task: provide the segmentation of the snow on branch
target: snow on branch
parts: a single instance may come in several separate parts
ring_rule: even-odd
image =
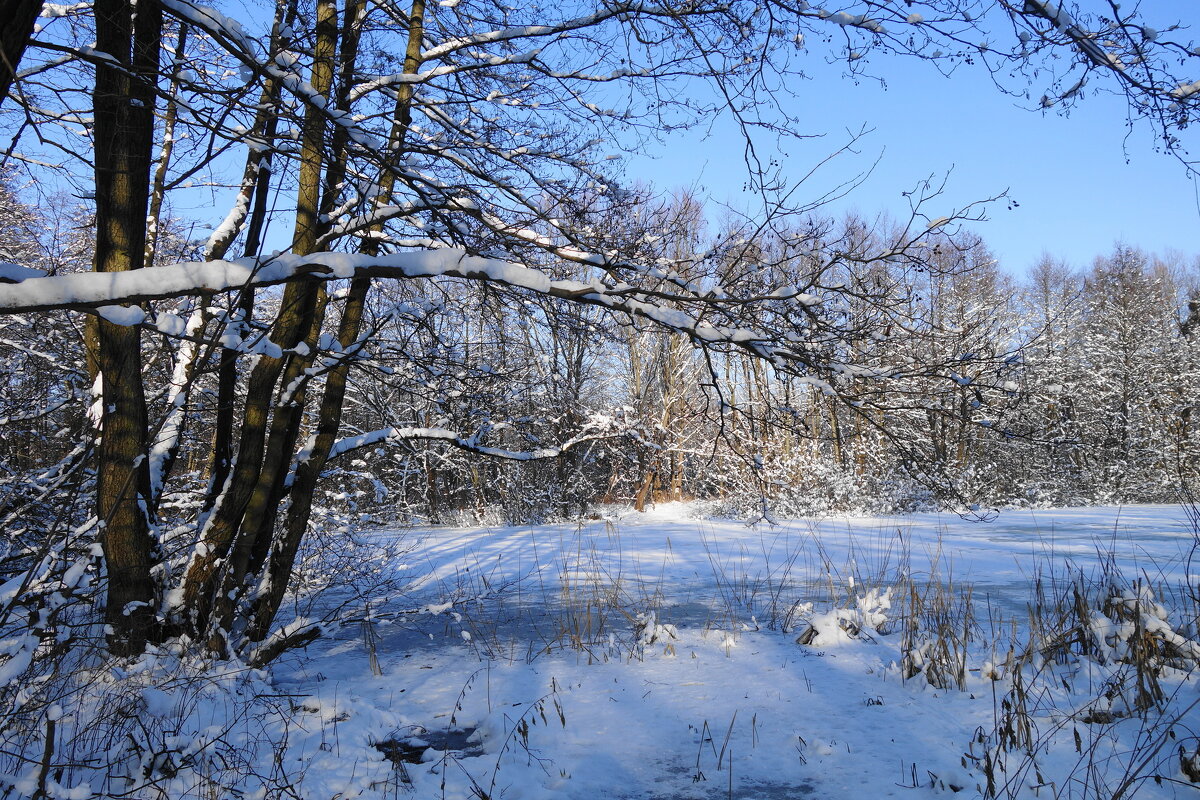
[[[180,263],[175,265],[115,273],[81,273],[33,278],[0,287],[0,315],[52,309],[100,309],[106,318],[137,325],[145,316],[137,309],[120,309],[121,305],[193,294],[224,292],[278,284],[298,279],[407,278],[453,277],[492,283],[629,314],[688,335],[701,344],[730,344],[780,365],[799,356],[760,332],[747,328],[714,325],[701,320],[700,313],[666,305],[668,301],[697,302],[695,295],[671,297],[625,285],[611,289],[596,281],[555,280],[540,270],[497,259],[469,255],[465,250],[445,248],[370,256],[349,253],[279,254],[264,260],[244,259]],[[816,299],[803,295],[794,299],[805,306]],[[116,312],[129,310],[139,312],[125,315]],[[719,304],[713,300],[708,310]]]
[[[329,459],[334,458],[349,451],[379,443],[408,440],[437,440],[444,441],[460,449],[482,455],[514,461],[530,461],[554,458],[581,444],[622,434],[582,434],[572,438],[560,446],[529,451],[516,451],[478,444],[477,437],[464,437],[449,429],[433,427],[389,427],[338,440],[330,450]]]
[[[1080,29],[1068,12],[1055,3],[1044,0],[1026,0],[1023,10],[1024,14],[1042,17],[1050,22],[1059,31],[1070,39],[1091,62],[1100,67],[1114,67],[1121,71],[1105,51],[1085,32]]]

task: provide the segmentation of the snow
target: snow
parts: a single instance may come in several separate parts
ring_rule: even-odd
[[[543,271],[507,261],[471,255],[459,248],[443,248],[398,252],[376,257],[350,253],[328,252],[309,254],[278,253],[261,260],[250,258],[181,263],[147,269],[108,273],[82,273],[25,279],[17,283],[0,285],[0,313],[61,308],[99,306],[98,314],[124,325],[141,324],[140,309],[115,305],[208,291],[227,291],[249,286],[269,286],[307,275],[346,279],[358,276],[405,278],[457,277],[500,284],[537,293],[570,298],[648,319],[706,342],[732,342],[776,364],[793,357],[786,349],[767,344],[756,331],[708,324],[687,311],[637,299],[622,286],[607,289],[595,281],[555,280]],[[798,293],[788,298],[809,306],[821,302],[818,296]],[[602,258],[593,254],[586,259]]]
[[[200,29],[218,33],[221,37],[236,43],[243,53],[253,53],[257,50],[253,45],[253,41],[247,36],[240,22],[209,6],[182,0],[163,0],[166,8],[173,14],[187,20]]]
[[[152,496],[158,497],[162,491],[165,466],[172,453],[177,447],[182,431],[187,402],[190,393],[191,379],[201,349],[197,338],[188,338],[182,341],[175,356],[175,362],[167,397],[167,414],[160,426],[149,451],[151,487]],[[175,314],[159,314],[155,320],[155,327],[160,331],[169,335],[194,337],[203,329],[208,317],[207,311],[202,304],[194,308],[187,322]]]
[[[1171,91],[1171,95],[1177,99],[1185,99],[1190,97],[1195,94],[1200,93],[1200,81],[1189,83],[1185,83],[1181,84],[1176,88]]]
[[[8,262],[0,262],[0,283],[16,283],[30,278],[43,277],[47,274],[43,271]]]
[[[10,640],[0,641],[0,651],[6,658],[0,665],[0,687],[4,687],[19,677],[29,665],[38,646],[38,637],[27,635]]]
[[[255,275],[251,265],[222,261],[208,262],[188,262],[169,266],[109,273],[91,272],[32,278],[0,288],[0,305],[7,309],[23,307],[40,308],[94,303],[100,305],[151,296],[167,296],[192,293],[199,289],[225,290],[242,286],[255,277],[262,281],[274,274],[264,270]],[[110,313],[119,319],[133,316],[130,309],[117,310],[116,305],[109,305]]]
[[[80,764],[94,751],[98,768],[55,775],[57,797],[84,797],[110,775],[145,776],[128,797],[193,797],[196,785],[220,796],[269,797],[284,780],[291,798],[447,797],[716,799],[983,797],[988,762],[1010,798],[1084,796],[1081,780],[1115,787],[1131,763],[1143,771],[1126,798],[1193,798],[1197,789],[1180,770],[1179,748],[1193,753],[1200,722],[1193,672],[1164,665],[1154,678],[1166,694],[1160,709],[1139,717],[1134,696],[1104,691],[1122,676],[1140,630],[1174,643],[1184,659],[1200,655],[1193,636],[1181,635],[1175,599],[1136,579],[1187,590],[1196,540],[1182,509],[1172,506],[1004,511],[988,524],[944,514],[795,520],[770,525],[706,518],[702,505],[675,503],[640,513],[608,507],[601,518],[569,524],[505,527],[417,527],[361,532],[378,546],[405,545],[403,558],[388,562],[398,581],[387,595],[365,596],[341,626],[323,612],[348,603],[355,590],[334,585],[276,632],[277,637],[319,625],[327,634],[303,652],[287,653],[266,673],[235,664],[186,665],[174,643],[122,664],[82,673],[68,699],[48,709]],[[1095,658],[1046,658],[1025,670],[1035,747],[997,749],[994,734],[1018,698],[1007,643],[1026,635],[1035,581],[1049,594],[1081,572],[1099,586],[1130,581],[1086,621],[1099,647]],[[939,645],[909,625],[913,593],[960,608],[964,596],[943,587],[971,588],[974,624],[961,675],[938,684]],[[138,724],[111,742],[75,735],[83,719],[116,709]],[[15,677],[36,639],[0,641],[10,657],[0,679]],[[33,790],[40,750],[5,783]]]
[[[439,427],[391,427],[342,438],[331,447],[329,457],[335,457],[356,449],[387,441],[398,441],[412,439],[437,440],[445,441],[462,449],[498,458],[517,461],[528,461],[555,457],[571,448],[597,437],[590,435],[583,435],[572,438],[559,447],[538,449],[527,451],[516,451],[478,444],[476,436],[464,436],[454,431]]]
[[[224,219],[213,231],[206,243],[204,249],[205,257],[211,260],[215,255],[222,255],[239,231],[248,214],[251,200],[251,192],[249,186],[243,186],[236,196],[234,203]]]
[[[472,256],[459,249],[445,248],[435,250],[409,251],[376,258],[347,253],[319,253],[310,255],[276,254],[263,260],[243,259],[188,262],[147,269],[108,273],[89,272],[46,277],[33,277],[0,288],[0,309],[8,311],[125,302],[154,297],[166,297],[205,291],[226,291],[249,285],[263,286],[285,281],[304,274],[322,274],[337,278],[349,278],[361,271],[375,271],[399,277],[431,277],[443,275],[474,276],[536,291],[547,292],[560,285],[563,291],[577,291],[581,284],[568,281],[552,282],[546,274],[537,270],[503,261]],[[114,319],[132,319],[133,311],[109,305],[101,314],[111,314]]]
[[[970,658],[965,691],[932,687],[921,674],[905,681],[898,649],[901,633],[877,633],[893,616],[897,599],[883,583],[906,563],[912,575],[974,585],[976,607],[986,626],[1027,615],[1030,581],[1074,567],[1094,571],[1110,550],[1125,571],[1182,580],[1194,540],[1181,511],[1172,506],[1004,512],[994,523],[972,523],[947,515],[793,521],[775,527],[702,519],[694,507],[675,504],[642,515],[622,513],[581,525],[380,532],[412,539],[410,582],[401,606],[426,610],[376,624],[374,645],[381,674],[373,675],[360,630],[352,628],[276,668],[278,691],[310,695],[327,728],[334,713],[346,715],[337,726],[341,748],[367,764],[371,741],[410,738],[429,750],[403,770],[413,797],[459,796],[472,796],[476,788],[505,797],[740,798],[981,796],[982,772],[970,758],[975,730],[991,731],[1006,683],[993,680],[1003,656],[982,648]],[[1066,781],[1079,757],[1069,725],[1060,739],[1042,740],[1036,762],[1047,780]],[[1120,762],[1118,742],[1132,743],[1139,722],[1077,727],[1084,747]],[[1193,786],[1140,782],[1137,797],[1192,797]],[[796,633],[812,627],[812,644],[797,645]],[[448,753],[430,742],[463,739]],[[1180,711],[1196,689],[1182,683]],[[1040,796],[1016,783],[1015,796]],[[827,602],[830,587],[844,602]],[[1010,753],[1014,776],[1021,759]]]
[[[135,306],[106,305],[97,307],[96,311],[104,319],[114,324],[122,326],[133,326],[142,323],[146,317],[144,310]]]
[[[86,3],[77,3],[68,5],[53,3],[45,3],[43,6],[39,16],[43,18],[49,18],[64,17],[83,10],[90,8],[90,4]]]
[[[167,312],[161,312],[155,315],[154,326],[159,332],[172,337],[180,337],[195,333],[195,329],[189,331],[189,323],[181,317],[175,314]]]

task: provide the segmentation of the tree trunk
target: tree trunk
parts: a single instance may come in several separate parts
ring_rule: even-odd
[[[260,641],[266,636],[285,595],[298,550],[309,523],[316,484],[326,464],[340,427],[352,350],[359,340],[370,280],[360,277],[352,282],[339,325],[338,339],[341,350],[348,355],[328,375],[319,413],[315,440],[309,457],[299,464],[290,490],[291,500],[282,536],[272,542],[265,571],[258,587],[247,637],[251,641]],[[397,97],[390,139],[389,156],[391,161],[397,161],[402,155],[411,118],[412,84],[401,84]],[[414,0],[410,20],[409,36],[403,74],[416,74],[419,70],[425,6],[423,0]],[[346,32],[357,42],[356,28],[351,25],[364,10],[360,0],[351,0],[346,9]],[[395,184],[395,174],[386,165],[381,179],[378,205],[388,202]],[[379,239],[372,234],[382,232],[382,223],[370,228],[359,251],[372,257],[379,253]]]
[[[268,441],[268,427],[276,400],[276,385],[289,386],[304,370],[294,349],[311,330],[319,292],[313,282],[295,281],[286,285],[271,339],[285,353],[281,358],[262,354],[250,374],[237,458],[229,486],[207,521],[202,536],[203,546],[189,565],[183,586],[182,609],[189,617],[186,622],[194,635],[205,636],[215,620],[217,629],[227,627],[232,599],[218,588],[229,583],[230,572],[241,572],[253,547],[244,524],[247,514],[259,514],[271,497],[281,458],[285,463],[290,454],[280,456],[280,440]],[[293,251],[305,255],[314,251],[318,234],[320,193],[323,162],[324,110],[308,107],[303,128],[299,189]],[[337,36],[336,9],[333,0],[321,0],[318,5],[317,40],[311,85],[317,95],[328,96],[332,81],[334,53]],[[210,648],[220,653],[226,648],[223,635],[210,636]],[[239,564],[225,564],[224,575],[219,569],[233,548],[237,548]],[[272,437],[287,423],[282,421],[271,424]]]
[[[280,89],[278,81],[270,80],[264,85],[251,135],[266,146],[249,148],[242,184],[243,201],[240,197],[237,208],[250,208],[243,255],[250,258],[258,257],[269,206],[269,189],[272,176],[272,148],[277,134],[280,105]],[[227,490],[227,481],[234,465],[235,414],[239,351],[233,348],[222,349],[218,371],[217,411],[207,492],[203,507],[205,513],[210,511]],[[296,15],[296,0],[283,0],[277,6],[271,50],[275,52],[288,43],[281,32],[291,27]],[[226,226],[227,236],[211,238],[205,254],[206,260],[223,257],[235,238],[238,225]],[[236,312],[244,320],[250,318],[254,307],[255,293],[252,287],[244,287],[239,295]]]
[[[2,104],[15,80],[18,67],[29,40],[33,34],[37,20],[43,5],[42,0],[14,0],[6,4],[5,14],[0,14],[0,104]]]
[[[154,619],[154,587],[151,575],[154,547],[146,511],[151,485],[146,451],[147,417],[142,377],[139,329],[100,319],[96,327],[97,363],[102,381],[102,417],[97,469],[97,514],[103,526],[101,540],[108,576],[106,615],[110,648],[120,656],[142,652]],[[96,0],[97,48],[121,61],[130,71],[98,65],[95,86],[96,272],[115,272],[142,268],[144,262],[147,208],[153,140],[155,89],[162,20],[161,7],[156,0],[140,0],[136,16],[126,0]]]

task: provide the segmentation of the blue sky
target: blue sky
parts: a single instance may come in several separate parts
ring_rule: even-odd
[[[796,181],[848,140],[850,131],[874,129],[855,149],[824,168],[796,195],[801,200],[814,198],[876,164],[870,178],[850,196],[824,209],[833,217],[852,210],[870,218],[882,212],[903,217],[909,208],[903,194],[924,179],[950,172],[947,192],[925,209],[934,219],[968,203],[1007,191],[1016,206],[1000,202],[988,209],[989,220],[974,225],[1007,272],[1022,275],[1045,253],[1082,269],[1121,241],[1161,254],[1174,249],[1190,260],[1200,254],[1200,188],[1175,158],[1154,152],[1153,132],[1146,123],[1127,127],[1124,99],[1105,94],[1088,96],[1065,115],[1020,107],[1015,99],[998,91],[983,69],[964,67],[948,79],[920,59],[871,56],[870,72],[887,83],[865,78],[856,84],[842,75],[842,66],[823,63],[828,51],[812,44],[804,67],[813,78],[795,83],[784,101],[789,112],[805,120],[801,133],[823,137],[788,143],[784,176]],[[626,178],[649,182],[664,192],[690,187],[717,203],[746,207],[752,200],[744,191],[743,143],[728,119],[707,128],[669,137],[628,162]],[[1200,0],[1155,0],[1151,10],[1165,20],[1183,19],[1200,31]],[[272,246],[285,247],[286,229],[272,230]],[[208,209],[216,200],[206,192],[200,204]],[[1200,142],[1193,133],[1194,151],[1200,157]],[[1031,86],[1030,91],[1038,98],[1043,87]],[[175,207],[185,212],[185,200]]]
[[[875,129],[859,146],[859,155],[843,156],[814,180],[809,196],[879,162],[869,180],[850,197],[827,208],[834,216],[851,208],[871,217],[880,212],[907,214],[907,203],[901,194],[926,177],[952,170],[947,193],[927,211],[933,218],[956,206],[1007,191],[1019,205],[1009,210],[1003,202],[989,209],[990,221],[973,225],[1009,273],[1023,274],[1044,252],[1078,267],[1088,266],[1096,255],[1107,253],[1118,239],[1160,254],[1173,249],[1191,258],[1200,253],[1200,198],[1197,184],[1175,158],[1154,152],[1153,133],[1145,123],[1127,127],[1124,100],[1103,93],[1088,97],[1066,115],[1019,107],[1014,98],[1001,94],[982,71],[965,69],[946,79],[925,62],[877,56],[872,70],[886,79],[887,89],[869,80],[856,85],[822,64],[814,69],[820,76],[793,86],[787,108],[813,120],[807,132],[826,136],[788,148],[787,175],[798,180],[818,160],[847,139],[846,130]],[[728,125],[719,125],[707,136],[695,132],[678,136],[631,163],[628,173],[664,189],[693,186],[717,202],[744,204],[741,142]],[[1200,4],[1170,2],[1154,10],[1194,19],[1200,28]]]

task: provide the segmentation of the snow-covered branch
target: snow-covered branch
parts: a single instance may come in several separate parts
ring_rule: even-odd
[[[329,455],[331,459],[350,451],[380,443],[413,440],[442,441],[462,450],[491,457],[514,461],[531,461],[555,458],[582,444],[623,435],[623,432],[583,433],[571,438],[560,446],[530,450],[513,450],[480,444],[478,436],[465,437],[455,431],[438,427],[390,427],[340,439],[335,443]]]
[[[304,256],[281,253],[262,263],[251,259],[205,262],[187,262],[165,267],[115,273],[85,273],[35,278],[0,287],[0,315],[50,309],[94,309],[111,322],[138,324],[145,318],[140,310],[122,305],[199,293],[235,291],[251,286],[268,286],[299,279],[410,278],[454,277],[485,282],[623,312],[687,334],[700,342],[732,344],[779,363],[787,359],[791,349],[750,328],[712,325],[698,315],[654,301],[634,287],[626,285],[610,290],[598,281],[555,280],[543,271],[505,261],[469,255],[464,250],[448,249],[406,252],[375,257],[343,253],[320,253]],[[815,299],[794,291],[790,294],[801,305],[811,305]],[[782,300],[789,294],[771,295]]]

